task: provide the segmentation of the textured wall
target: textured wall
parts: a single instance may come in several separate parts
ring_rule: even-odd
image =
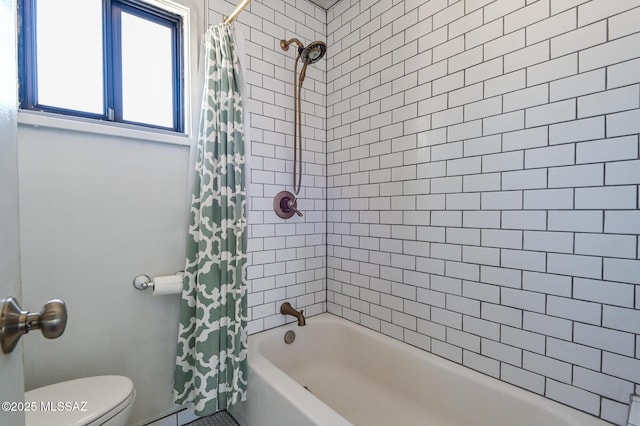
[[[254,0],[236,21],[237,29],[245,35],[248,61],[247,81],[251,127],[250,135],[252,155],[250,159],[252,174],[248,191],[250,199],[248,257],[250,324],[251,333],[283,324],[285,319],[279,312],[280,303],[287,301],[308,315],[314,315],[325,311],[326,288],[325,284],[326,264],[326,175],[326,110],[325,59],[309,67],[302,92],[303,168],[302,188],[299,195],[298,207],[305,215],[301,218],[296,216],[286,221],[277,217],[273,209],[273,197],[282,190],[292,191],[293,169],[293,71],[296,50],[283,51],[279,44],[280,39],[296,37],[305,45],[314,40],[326,40],[326,11],[304,0]],[[209,23],[214,25],[233,10],[237,2],[212,0],[209,4]]]
[[[640,25],[640,1],[578,0],[443,0],[371,1],[344,0],[328,11],[327,133],[328,193],[328,311],[469,367],[615,423],[625,421],[628,399],[640,381],[640,271],[638,236],[640,231],[638,137],[640,129]]]

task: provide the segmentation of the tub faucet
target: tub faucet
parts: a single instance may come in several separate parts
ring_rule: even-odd
[[[291,306],[289,302],[285,302],[281,305],[280,312],[281,314],[286,315],[290,315],[296,317],[298,321],[298,326],[305,326],[306,324],[305,318],[303,314],[303,310],[297,311]]]

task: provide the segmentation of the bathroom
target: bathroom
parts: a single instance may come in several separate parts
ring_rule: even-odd
[[[309,325],[317,314],[328,312],[444,358],[616,424],[627,424],[630,394],[640,394],[640,162],[638,154],[640,108],[640,0],[340,0],[326,9],[306,0],[253,0],[235,21],[236,30],[244,35],[250,147],[248,274],[249,334],[259,333],[286,323],[278,308],[285,300],[304,312]],[[130,424],[161,426],[181,424],[194,418],[187,413],[176,414],[171,395],[180,296],[155,297],[130,285],[136,274],[169,275],[184,269],[191,141],[185,137],[97,129],[58,120],[41,121],[19,111],[16,134],[19,209],[20,301],[24,309],[38,310],[48,299],[64,299],[70,312],[66,332],[57,340],[46,340],[36,334],[22,338],[25,390],[83,376],[118,374],[132,378],[137,393]],[[306,43],[322,39],[328,46],[325,58],[309,67],[302,94],[303,180],[297,206],[305,216],[282,220],[273,212],[273,196],[291,187],[293,158],[293,53],[281,50],[279,40],[294,37]],[[189,8],[190,85],[197,81],[198,39],[208,25],[220,23],[240,1],[174,0]],[[197,87],[191,87],[192,111],[197,110]]]

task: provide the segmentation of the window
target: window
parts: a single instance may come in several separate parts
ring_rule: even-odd
[[[182,17],[148,4],[135,0],[23,0],[18,3],[21,22],[20,45],[20,108],[57,113],[182,132],[184,128],[184,105]]]

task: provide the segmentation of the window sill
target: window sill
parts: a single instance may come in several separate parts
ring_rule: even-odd
[[[111,123],[75,117],[63,116],[56,114],[34,111],[18,110],[18,124],[27,126],[48,128],[103,135],[143,140],[153,142],[165,143],[190,146],[191,144],[191,137],[187,134],[148,128],[138,126],[119,123]]]

